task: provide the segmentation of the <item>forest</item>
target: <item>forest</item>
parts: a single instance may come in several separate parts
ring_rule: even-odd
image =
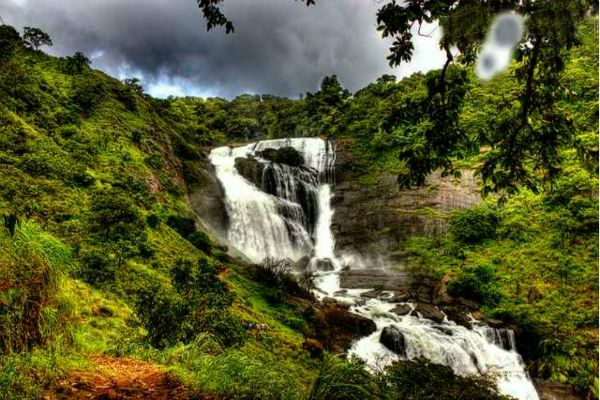
[[[472,66],[451,66],[444,74],[463,81],[461,100],[442,139],[435,134],[446,121],[425,100],[442,72],[417,73],[400,81],[388,74],[352,94],[335,75],[323,78],[319,90],[296,99],[246,93],[233,99],[181,97],[151,98],[136,78],[120,81],[97,70],[83,53],[61,58],[43,52],[53,41],[41,31],[0,25],[0,398],[76,398],[77,393],[91,393],[95,376],[106,376],[113,363],[151,371],[156,398],[317,399],[371,398],[376,399],[504,399],[490,376],[457,376],[450,368],[421,359],[395,362],[379,371],[368,371],[361,360],[344,356],[344,351],[357,336],[339,327],[356,323],[348,309],[319,303],[313,295],[310,280],[298,281],[269,264],[252,265],[231,255],[217,237],[197,223],[188,195],[204,183],[209,151],[220,145],[236,145],[264,139],[319,137],[346,142],[354,155],[352,166],[366,187],[375,184],[383,172],[396,175],[399,187],[417,185],[434,169],[460,179],[461,170],[470,169],[480,178],[483,200],[478,206],[448,215],[449,233],[433,237],[412,237],[402,251],[411,258],[411,273],[437,280],[447,276],[450,295],[477,301],[483,318],[503,321],[516,331],[520,351],[530,376],[568,385],[579,398],[598,398],[598,130],[598,17],[586,18],[577,27],[579,42],[564,54],[564,67],[552,77],[561,85],[552,88],[551,115],[541,107],[529,116],[533,133],[539,127],[551,145],[545,146],[519,135],[521,153],[505,155],[507,127],[519,106],[506,107],[522,84],[510,74],[523,67],[515,60],[506,75],[485,83],[475,78]],[[268,325],[269,329],[256,335],[247,329],[248,323]],[[454,142],[449,132],[468,132]],[[559,136],[564,121],[569,136]],[[453,149],[445,155],[439,146]]]

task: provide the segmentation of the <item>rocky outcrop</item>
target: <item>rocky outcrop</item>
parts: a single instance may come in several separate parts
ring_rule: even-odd
[[[538,393],[540,400],[579,400],[584,398],[583,396],[577,395],[572,385],[565,384],[550,380],[534,379],[534,385]]]
[[[299,151],[292,147],[285,147],[277,149],[269,148],[264,150],[257,153],[260,157],[275,163],[284,164],[295,167],[302,165],[304,165],[304,160],[302,155]]]
[[[341,253],[357,255],[371,263],[375,260],[384,266],[403,264],[407,262],[406,256],[397,253],[407,239],[413,236],[433,236],[443,234],[447,231],[447,216],[450,211],[471,207],[480,201],[479,189],[471,171],[464,170],[462,179],[442,178],[439,173],[431,174],[423,187],[401,190],[398,185],[396,175],[381,172],[373,181],[366,182],[361,177],[362,168],[357,168],[354,163],[353,146],[352,141],[336,141],[336,181],[332,203],[335,211],[332,223],[332,231],[336,238],[336,250]]]
[[[184,164],[184,176],[187,186],[187,199],[202,229],[213,234],[213,238],[226,237],[228,219],[224,201],[224,195],[222,187],[216,176],[214,168],[210,163],[207,157],[199,162]]]
[[[403,291],[410,282],[410,278],[406,272],[384,269],[351,269],[340,272],[340,287],[348,289],[370,289],[398,291]]]
[[[380,343],[390,350],[399,355],[406,358],[406,343],[404,335],[397,327],[393,326],[388,326],[383,329],[381,333],[380,339]]]
[[[260,162],[254,158],[239,157],[235,159],[235,167],[238,172],[246,179],[251,182],[259,188],[262,186],[262,182],[263,172],[265,168],[265,164]]]
[[[397,315],[401,316],[408,315],[412,310],[412,309],[409,305],[405,304],[400,304],[390,311],[391,312]]]

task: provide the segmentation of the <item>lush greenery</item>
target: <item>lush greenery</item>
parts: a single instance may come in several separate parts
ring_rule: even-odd
[[[302,346],[315,319],[311,275],[299,283],[289,277],[287,263],[269,259],[261,266],[250,267],[230,258],[209,233],[199,230],[185,195],[201,178],[200,170],[207,163],[205,146],[255,139],[323,135],[351,143],[355,155],[353,168],[362,172],[364,185],[375,181],[381,172],[398,174],[402,184],[413,183],[434,167],[459,176],[460,167],[478,169],[484,179],[483,192],[492,194],[482,206],[449,215],[450,233],[442,238],[414,238],[406,245],[417,268],[436,278],[449,274],[449,293],[479,301],[486,316],[506,320],[518,330],[520,349],[534,375],[574,384],[581,392],[592,391],[598,371],[598,44],[594,29],[595,18],[577,25],[579,46],[559,46],[565,62],[549,76],[537,66],[544,98],[529,111],[526,126],[513,130],[514,113],[522,115],[524,105],[508,99],[523,98],[521,80],[503,76],[483,85],[474,79],[468,65],[448,68],[443,78],[460,84],[443,93],[442,103],[429,102],[432,89],[439,90],[440,71],[414,75],[399,82],[389,75],[351,95],[334,76],[323,79],[320,90],[296,100],[267,96],[242,95],[232,100],[187,98],[152,99],[133,78],[122,83],[90,67],[90,59],[80,53],[64,58],[49,57],[38,49],[53,42],[42,32],[29,27],[23,36],[10,26],[0,26],[0,375],[0,395],[14,399],[39,397],[44,387],[78,370],[95,370],[90,355],[137,358],[164,366],[185,384],[220,398],[420,398],[439,395],[440,387],[452,398],[499,398],[491,380],[455,377],[447,368],[420,361],[394,364],[382,374],[368,373],[360,363],[312,352]],[[528,139],[517,157],[544,156],[543,170],[534,169],[534,163],[502,165],[512,147],[505,147],[503,134],[521,145],[526,131],[549,140],[552,146],[539,146]],[[433,143],[436,131],[456,134],[456,146],[432,163],[430,155],[446,142]],[[270,329],[257,335],[247,329],[249,323],[266,323]],[[268,155],[301,163],[296,153],[285,151]],[[520,76],[528,61],[518,60],[509,72]],[[214,1],[199,1],[205,13],[214,12]],[[564,140],[564,115],[568,116],[569,141]],[[213,25],[227,25],[217,12]],[[546,179],[552,163],[552,180]]]

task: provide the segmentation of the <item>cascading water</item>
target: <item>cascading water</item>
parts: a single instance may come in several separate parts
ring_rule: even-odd
[[[339,289],[339,271],[344,263],[334,254],[335,241],[330,229],[333,211],[330,204],[335,150],[324,140],[317,138],[300,138],[264,141],[237,148],[222,147],[213,150],[209,156],[225,192],[225,201],[229,219],[228,241],[254,262],[260,262],[266,257],[287,258],[298,260],[305,256],[312,256],[310,264],[314,268],[319,260],[329,260],[332,271],[319,272],[319,296],[327,295],[352,306],[351,311],[375,321],[378,331],[356,342],[349,352],[366,360],[371,367],[381,366],[401,358],[412,359],[422,355],[434,362],[450,366],[459,375],[494,373],[498,375],[498,385],[501,392],[520,399],[535,400],[538,396],[524,369],[524,364],[516,351],[513,331],[497,330],[474,323],[472,331],[449,321],[438,323],[422,318],[413,311],[407,316],[398,316],[390,311],[397,305],[374,299],[364,300],[359,295],[366,290],[347,290],[342,298],[334,295]],[[279,149],[292,146],[304,157],[304,166],[296,167],[272,163],[260,158],[260,152],[269,149]],[[243,177],[236,168],[236,158],[250,158],[262,164],[262,176],[254,183]],[[402,335],[404,345],[402,355],[391,351],[379,342],[383,331],[392,326],[396,335]]]

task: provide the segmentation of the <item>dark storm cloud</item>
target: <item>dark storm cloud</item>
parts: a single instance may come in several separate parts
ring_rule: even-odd
[[[434,39],[419,39],[416,58],[411,65],[391,71],[385,59],[390,44],[380,39],[376,30],[375,13],[379,6],[374,0],[318,0],[316,6],[308,8],[300,2],[289,0],[226,0],[224,10],[237,27],[234,35],[226,35],[220,28],[206,33],[204,22],[194,0],[2,0],[7,5],[0,8],[0,14],[6,22],[20,28],[24,26],[37,26],[51,34],[55,44],[48,52],[61,55],[82,51],[93,59],[93,66],[117,77],[139,76],[152,94],[162,96],[170,94],[216,95],[230,98],[243,92],[296,96],[301,93],[316,90],[321,79],[326,75],[337,74],[344,85],[354,92],[383,74],[392,73],[403,76],[415,71],[439,67],[442,60]]]

